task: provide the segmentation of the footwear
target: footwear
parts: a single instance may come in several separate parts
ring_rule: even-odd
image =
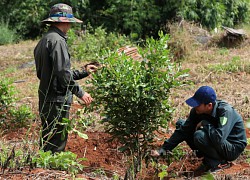
[[[193,150],[194,155],[198,158],[200,158],[204,157],[204,154],[198,150]]]
[[[206,172],[210,170],[212,168],[210,166],[203,162],[198,168],[193,171],[198,172]]]
[[[224,169],[228,168],[232,166],[232,162],[226,162],[228,161],[221,163],[217,166],[210,169],[209,172],[217,172]]]

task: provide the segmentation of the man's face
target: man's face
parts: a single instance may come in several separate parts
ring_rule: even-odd
[[[67,33],[71,27],[71,23],[66,22],[62,22],[64,23],[61,23],[62,29],[61,29],[66,35]]]
[[[213,106],[212,107],[212,103],[206,104],[202,103],[204,104],[200,104],[199,106],[195,107],[196,113],[199,114],[211,114]]]
[[[68,32],[71,27],[71,23],[66,23],[66,34]]]

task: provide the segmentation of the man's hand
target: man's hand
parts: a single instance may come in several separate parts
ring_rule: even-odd
[[[156,150],[151,150],[150,156],[151,155],[153,157],[159,157],[160,155],[158,151]]]
[[[85,104],[86,106],[90,105],[90,104],[93,100],[93,99],[89,93],[85,92],[82,98],[80,98]]]
[[[98,69],[98,67],[92,64],[88,64],[88,66],[87,64],[85,68],[86,70],[89,74],[90,74],[97,71]]]

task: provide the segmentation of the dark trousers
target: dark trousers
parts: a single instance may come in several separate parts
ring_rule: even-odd
[[[67,142],[68,134],[67,132],[63,133],[64,128],[65,127],[59,123],[61,123],[63,118],[69,118],[69,114],[70,104],[60,103],[56,102],[40,103],[39,101],[39,110],[40,116],[42,123],[42,136],[40,139],[40,148],[44,150],[45,151],[51,151],[52,153],[64,151]]]
[[[242,152],[241,148],[236,145],[231,143],[226,140],[222,143],[220,144],[216,144],[212,143],[207,134],[204,130],[197,130],[194,134],[194,143],[197,148],[204,154],[205,161],[213,166],[216,166],[221,163],[219,162],[228,161],[232,161],[239,157],[239,156]]]
[[[204,156],[204,161],[209,165],[213,167],[216,166],[222,162],[227,161],[232,161],[236,159],[242,152],[241,148],[234,144],[229,143],[231,142],[226,141],[221,144],[214,144],[210,139],[206,131],[202,129],[201,130],[197,130],[193,135],[192,137],[185,137],[185,140],[192,150],[198,150],[200,156]],[[186,121],[182,120],[178,120],[176,124],[176,128],[180,128],[180,126]]]

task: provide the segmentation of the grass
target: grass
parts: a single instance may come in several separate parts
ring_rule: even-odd
[[[221,63],[209,65],[207,67],[208,71],[211,71],[216,73],[217,72],[228,72],[233,73],[240,72],[244,71],[244,66],[241,61],[239,57],[237,56],[238,57],[233,57],[232,60],[226,63]]]

